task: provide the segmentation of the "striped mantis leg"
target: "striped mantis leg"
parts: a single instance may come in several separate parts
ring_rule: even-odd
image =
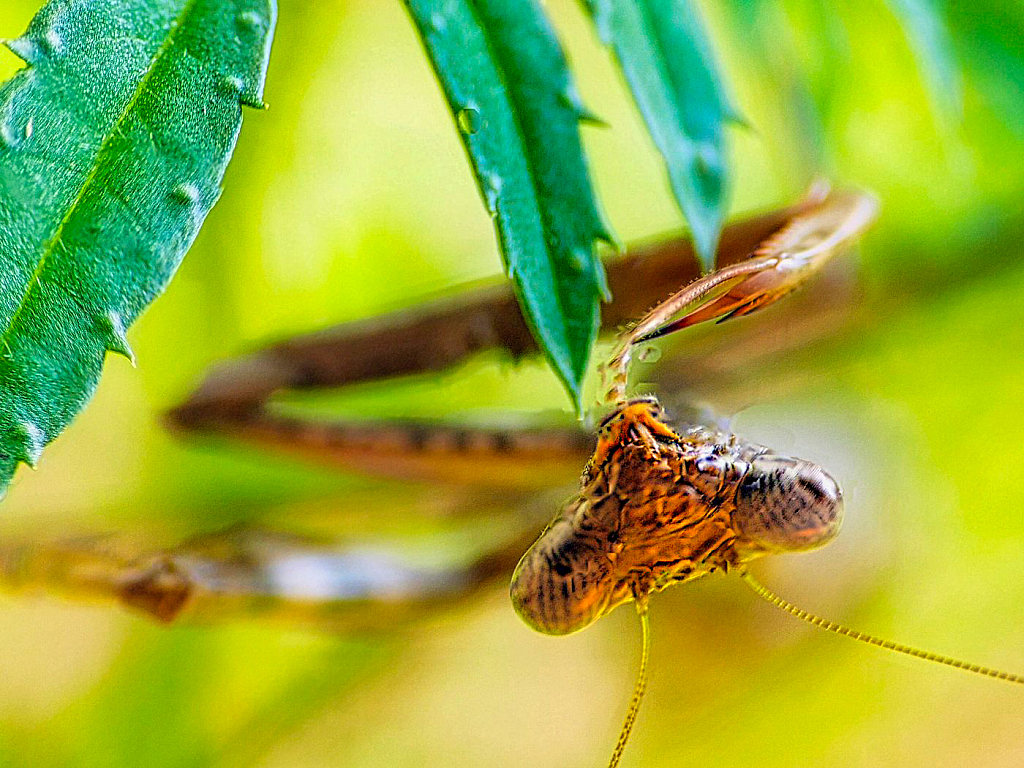
[[[646,686],[650,637],[648,607],[650,594],[717,572],[737,571],[755,593],[774,606],[814,626],[881,648],[1003,681],[1024,685],[1024,677],[860,632],[802,610],[760,584],[746,566],[765,555],[811,550],[827,543],[838,534],[842,519],[842,493],[836,480],[814,463],[782,455],[724,432],[697,428],[681,429],[665,414],[655,396],[629,397],[629,378],[635,347],[696,324],[746,315],[772,304],[801,286],[837,253],[847,248],[874,221],[878,203],[869,194],[842,191],[829,193],[763,242],[746,261],[726,266],[685,286],[655,307],[621,335],[606,368],[606,399],[612,410],[599,427],[597,446],[583,473],[577,497],[562,509],[518,564],[511,589],[513,604],[526,623],[541,632],[560,635],[579,631],[623,603],[634,602],[642,621],[643,645],[639,677],[609,767],[619,766]]]
[[[593,437],[573,421],[524,429],[481,429],[421,420],[327,422],[298,419],[277,411],[271,398],[279,392],[340,387],[451,368],[476,352],[499,348],[514,359],[534,352],[535,344],[507,287],[469,293],[462,299],[437,303],[280,342],[257,352],[215,365],[196,391],[166,416],[175,432],[241,441],[375,476],[414,480],[425,497],[450,496],[460,487],[484,494],[465,507],[494,506],[513,523],[507,535],[469,562],[447,569],[425,568],[393,552],[295,537],[271,529],[233,530],[161,548],[127,544],[117,537],[78,538],[73,541],[8,545],[0,554],[0,579],[10,589],[45,591],[118,602],[165,621],[177,618],[208,621],[256,613],[314,622],[330,614],[329,626],[368,627],[399,623],[469,596],[496,579],[506,578],[540,525],[542,509],[570,487],[593,444]],[[616,299],[603,307],[603,325],[611,331],[646,311],[678,285],[698,277],[692,247],[686,239],[674,238],[638,248],[608,263],[609,284]],[[724,265],[739,262],[759,243],[816,202],[810,201],[731,224],[723,234],[718,259]],[[419,503],[403,499],[401,513],[415,514]],[[360,508],[360,499],[341,499],[338,507]]]

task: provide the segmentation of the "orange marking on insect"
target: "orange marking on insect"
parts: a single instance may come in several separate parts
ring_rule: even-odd
[[[818,627],[891,650],[1023,685],[1024,678],[857,632],[798,609],[760,585],[745,569],[745,563],[767,554],[808,550],[824,545],[837,534],[842,521],[842,494],[835,480],[814,463],[783,456],[725,434],[697,428],[679,435],[666,421],[655,398],[626,399],[633,346],[703,321],[741,316],[778,301],[812,277],[830,257],[857,237],[876,218],[877,200],[863,193],[839,192],[818,197],[754,252],[751,258],[701,278],[658,305],[622,336],[603,373],[610,384],[606,397],[615,409],[600,425],[597,446],[581,477],[579,493],[555,518],[521,560],[512,578],[511,595],[516,610],[533,629],[555,635],[578,631],[624,602],[635,600],[643,625],[643,651],[639,678],[609,767],[618,766],[645,689],[649,640],[647,598],[652,592],[720,570],[735,568],[758,595],[779,608]]]
[[[717,570],[727,570],[766,553],[784,550],[789,535],[793,550],[824,543],[837,532],[842,500],[837,485],[815,464],[777,456],[765,448],[702,429],[679,435],[664,419],[657,401],[646,398],[625,403],[602,424],[595,452],[582,476],[578,497],[562,511],[523,558],[513,578],[512,595],[517,609],[530,625],[548,633],[562,634],[579,630],[622,603],[677,582],[691,580]],[[775,526],[768,532],[760,522],[768,504]],[[603,610],[592,610],[600,602]]]

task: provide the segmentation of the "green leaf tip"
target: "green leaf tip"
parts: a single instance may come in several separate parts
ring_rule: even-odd
[[[595,254],[595,242],[612,239],[598,208],[580,138],[580,123],[596,120],[583,104],[552,28],[536,0],[406,0],[406,4],[441,86],[470,160],[484,204],[493,219],[507,274],[512,280],[525,318],[556,375],[564,384],[577,411],[581,408],[581,389],[599,326],[599,302],[607,293],[602,264]]]
[[[728,179],[724,126],[742,119],[728,96],[699,13],[690,0],[586,0],[600,38],[612,48],[657,149],[664,158],[671,189],[691,229],[698,256],[705,271],[712,269],[725,213]]]
[[[108,352],[134,360],[126,329],[166,287],[215,202],[240,129],[242,105],[260,105],[276,12],[273,0],[106,0],[100,3],[53,0],[36,15],[25,34],[6,45],[28,64],[0,88],[0,366],[0,496],[20,463],[35,465],[45,445],[59,435],[92,396]]]

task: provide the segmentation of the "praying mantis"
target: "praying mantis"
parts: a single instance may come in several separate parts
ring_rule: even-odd
[[[285,414],[272,400],[281,391],[321,389],[450,368],[476,352],[498,348],[517,358],[534,351],[534,343],[509,291],[499,291],[287,341],[216,366],[192,396],[166,416],[170,428],[185,434],[225,437],[377,475],[461,486],[497,488],[524,511],[509,519],[509,536],[478,558],[457,568],[426,568],[383,553],[326,548],[262,531],[232,531],[151,554],[123,553],[92,540],[6,552],[0,560],[4,582],[20,588],[38,587],[115,600],[163,621],[208,620],[258,610],[300,622],[327,607],[340,625],[356,629],[401,623],[464,599],[511,577],[512,604],[529,625],[550,635],[578,631],[623,603],[635,601],[643,619],[645,647],[638,684],[611,765],[621,758],[646,682],[649,597],[668,586],[719,571],[737,570],[765,598],[804,620],[872,643],[1016,682],[1023,679],[863,635],[800,611],[761,587],[745,569],[758,556],[820,547],[838,533],[842,497],[837,480],[812,463],[779,456],[712,427],[677,425],[655,399],[631,394],[628,379],[636,348],[688,325],[746,315],[789,294],[865,231],[877,213],[874,198],[861,192],[817,190],[795,206],[748,219],[724,230],[717,271],[699,278],[685,245],[675,242],[647,247],[608,264],[613,301],[603,307],[603,325],[611,330],[629,323],[604,370],[607,389],[597,439],[580,423],[517,429],[468,427],[433,421],[313,422]],[[584,465],[577,495],[536,539],[550,508],[544,489],[567,486]]]

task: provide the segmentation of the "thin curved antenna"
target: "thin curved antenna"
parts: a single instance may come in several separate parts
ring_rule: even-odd
[[[634,725],[640,705],[646,689],[648,664],[650,645],[650,633],[648,611],[645,603],[638,603],[638,612],[641,620],[642,636],[642,650],[640,668],[638,678],[617,743],[607,768],[617,768]]]
[[[746,570],[739,575],[757,595],[774,606],[816,627],[888,650],[996,679],[1018,684],[1024,684],[1024,676],[986,667],[880,638],[851,629],[803,610],[783,599],[761,584]]]

